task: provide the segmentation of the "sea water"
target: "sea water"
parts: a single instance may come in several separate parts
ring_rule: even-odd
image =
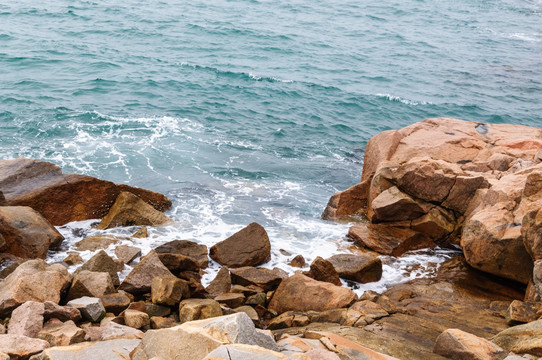
[[[0,159],[26,157],[55,162],[66,172],[80,173],[165,193],[174,203],[167,215],[175,220],[175,225],[150,229],[150,238],[132,240],[145,252],[172,239],[188,239],[212,246],[255,220],[267,229],[272,245],[272,259],[266,266],[294,272],[287,264],[294,255],[302,254],[309,263],[316,257],[352,251],[345,235],[350,224],[324,221],[319,217],[331,195],[360,181],[364,148],[370,137],[384,130],[400,128],[429,117],[452,117],[481,122],[542,126],[542,4],[541,0],[492,0],[424,1],[282,0],[144,1],[21,0],[0,2]],[[369,289],[381,291],[393,284],[428,273],[453,254],[453,250],[440,249],[412,253],[400,259],[384,258],[384,277],[379,283],[363,285],[349,283],[359,292]],[[50,253],[48,262],[61,261],[79,239],[92,235],[108,233],[126,237],[138,229],[125,227],[101,232],[92,227],[93,220],[58,227],[66,239],[61,250]],[[211,281],[219,265],[212,262],[203,282]],[[92,253],[81,253],[86,260]]]

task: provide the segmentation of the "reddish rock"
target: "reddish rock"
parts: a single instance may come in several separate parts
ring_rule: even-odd
[[[150,318],[150,322],[152,330],[153,329],[161,329],[173,327],[178,325],[180,324],[173,319],[168,317],[163,317],[155,316]]]
[[[159,254],[163,254],[168,253],[182,255],[195,259],[199,267],[203,269],[207,268],[209,260],[208,255],[208,250],[205,245],[190,241],[186,240],[175,240],[164,244],[156,248],[155,251]]]
[[[9,359],[27,359],[31,356],[39,353],[46,349],[50,346],[48,342],[40,339],[36,339],[21,335],[14,335],[9,334],[5,335],[0,335],[0,348],[2,353],[9,355]]]
[[[360,245],[366,248],[377,252],[384,255],[399,256],[408,251],[431,247],[435,246],[434,241],[428,236],[413,230],[407,227],[393,226],[389,224],[365,224],[361,223],[350,228],[347,236],[355,240]]]
[[[270,302],[269,308],[279,313],[290,311],[306,311],[310,310],[321,311],[336,308],[340,308],[348,306],[354,302],[356,298],[355,294],[352,290],[338,286],[325,282],[317,281],[301,274],[297,274],[281,282]]]
[[[85,336],[86,334],[84,330],[76,326],[73,321],[68,321],[64,323],[52,323],[46,324],[43,328],[39,333],[39,338],[44,340],[48,342],[51,346],[66,346],[78,343],[85,341]]]
[[[127,308],[130,304],[131,300],[126,295],[118,293],[108,294],[104,295],[100,298],[106,311],[113,313],[117,315]]]
[[[131,328],[139,329],[150,326],[150,319],[147,313],[135,310],[128,309],[125,310],[123,315],[125,322],[126,326],[133,327]]]
[[[12,335],[22,335],[34,338],[37,337],[43,326],[44,318],[44,304],[40,302],[28,301],[15,309],[12,313],[8,328],[8,333]]]
[[[208,293],[210,298],[214,298],[220,294],[230,292],[231,286],[232,285],[230,273],[228,267],[224,266],[218,271],[216,276],[206,288],[207,293]]]
[[[69,253],[69,254],[63,261],[66,265],[71,266],[80,264],[84,263],[84,261],[79,254],[75,253]]]
[[[47,220],[36,211],[29,207],[23,206],[1,206],[0,211],[0,252],[6,252],[24,258],[45,258],[50,247],[53,248],[60,246],[64,238]]]
[[[240,267],[242,268],[231,269],[231,277],[232,283],[241,285],[245,286],[254,285],[259,287],[267,291],[271,290],[275,288],[279,285],[282,280],[282,277],[277,275],[274,271],[267,269],[262,268],[246,267]]]
[[[119,226],[147,225],[154,226],[167,224],[172,222],[172,220],[139,197],[133,193],[124,191],[118,195],[113,205],[106,216],[102,220],[97,227],[100,229],[107,229]]]
[[[538,320],[539,314],[542,310],[542,303],[538,302],[525,302],[517,300],[513,300],[507,310],[505,316],[506,320],[509,325],[517,325],[522,323],[526,323]]]
[[[72,307],[68,306],[61,306],[51,301],[44,301],[44,318],[46,321],[52,318],[55,318],[61,321],[68,321],[70,320],[76,322],[81,319],[81,315],[80,311]]]
[[[359,214],[363,208],[367,205],[367,190],[369,186],[369,183],[366,182],[354,185],[346,190],[333,194],[322,214],[322,219],[336,219],[347,216]]]
[[[125,245],[120,245],[115,248],[115,254],[119,260],[120,260],[125,264],[129,264],[138,257],[141,256],[141,249],[136,247]]]
[[[213,300],[209,299],[187,299],[180,302],[179,307],[179,318],[181,323],[187,322],[189,321],[206,319],[214,317],[222,316],[222,311],[219,303]]]
[[[64,266],[58,264],[54,265],[48,265],[42,260],[35,259],[27,261],[20,265],[9,275],[3,280],[0,289],[0,316],[4,317],[9,315],[13,309],[28,301],[35,301],[40,302],[51,301],[55,303],[59,302],[63,293],[67,289],[71,282],[72,278]]]
[[[342,278],[362,283],[374,282],[380,280],[382,275],[382,263],[379,257],[372,253],[367,252],[358,255],[348,254],[340,254],[332,256],[328,260]]]
[[[231,267],[255,266],[266,262],[270,257],[270,242],[267,233],[263,227],[255,222],[251,224],[223,241],[216,244],[210,248],[210,254],[211,258],[221,264]]]
[[[234,309],[243,305],[244,305],[246,299],[244,295],[239,293],[223,293],[214,298],[214,300],[221,304],[227,305],[229,308]]]
[[[119,286],[119,289],[134,294],[143,294],[151,291],[151,286],[153,278],[158,276],[175,277],[161,262],[157,254],[153,249],[146,256],[142,257],[140,261],[133,269]]]
[[[109,209],[121,191],[128,191],[138,196],[161,212],[171,207],[171,202],[163,195],[146,190],[125,185],[121,185],[87,176],[71,174],[62,174],[61,169],[52,163],[28,159],[19,158],[17,159],[0,161],[0,186],[8,204],[12,206],[29,206],[40,213],[53,225],[61,225],[73,221],[101,218],[106,215]]]
[[[306,274],[310,277],[316,280],[331,283],[336,285],[341,286],[341,282],[338,274],[333,265],[330,261],[324,259],[318,256],[310,265],[310,271]]]
[[[297,255],[291,260],[290,265],[290,266],[298,268],[302,268],[306,266],[306,262],[304,257],[301,255]]]
[[[380,193],[372,202],[371,206],[373,213],[371,220],[373,222],[382,222],[380,221],[390,222],[408,220],[413,220],[425,214],[432,205],[414,199],[410,196],[402,192],[395,186],[394,186]]]

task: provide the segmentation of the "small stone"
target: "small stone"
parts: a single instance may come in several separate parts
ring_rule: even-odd
[[[95,272],[106,272],[110,274],[114,286],[118,286],[120,282],[118,276],[118,265],[104,250],[100,250],[93,256],[74,273],[74,275],[84,270]]]
[[[62,261],[65,263],[69,266],[78,265],[78,264],[82,264],[84,261],[78,253],[69,253],[69,255]]]
[[[115,248],[115,254],[119,260],[120,260],[125,264],[129,264],[138,257],[141,256],[141,249],[136,247],[125,245],[120,245]]]
[[[91,297],[82,297],[82,298],[71,300],[66,304],[77,309],[81,312],[82,317],[92,322],[98,322],[105,316],[106,312],[100,299]]]
[[[128,309],[124,311],[124,318],[126,326],[134,328],[139,329],[150,326],[150,319],[147,313],[135,310]]]
[[[193,258],[197,261],[199,268],[204,269],[208,267],[209,260],[208,255],[208,251],[207,246],[190,241],[186,240],[175,240],[164,244],[156,248],[155,251],[159,254],[169,253],[182,255],[187,256]]]
[[[151,285],[151,294],[153,303],[158,304],[172,306],[180,302],[183,297],[183,295],[190,291],[187,283],[175,277],[168,277],[158,276],[153,279]]]
[[[241,285],[246,286],[251,285],[255,285],[267,291],[274,289],[279,285],[283,278],[271,270],[262,268],[246,267],[241,267],[239,268],[233,269],[230,271],[231,275],[232,283]]]
[[[79,251],[94,251],[102,249],[107,249],[110,245],[118,243],[122,239],[111,235],[98,235],[89,237],[88,237],[76,243],[75,244],[75,248]]]
[[[304,257],[302,255],[298,255],[294,257],[290,263],[290,266],[298,268],[302,268],[306,266],[306,262]]]
[[[140,261],[127,276],[121,284],[119,288],[133,294],[143,294],[151,291],[152,280],[157,276],[174,277],[174,275],[163,265],[155,251],[151,250],[146,256],[142,257]]]
[[[244,305],[246,306],[242,306],[234,308],[234,312],[243,312],[248,315],[248,317],[252,320],[256,327],[261,327],[261,322],[258,314],[254,308],[250,306]]]
[[[150,303],[145,303],[145,312],[150,316],[148,317],[159,316],[165,317],[171,314],[171,308],[168,306],[161,305]]]
[[[374,282],[380,280],[382,273],[382,263],[379,257],[372,253],[367,252],[360,255],[344,254],[335,255],[328,259],[333,265],[339,276],[345,279],[363,283]]]
[[[81,314],[79,310],[70,306],[61,306],[51,301],[45,301],[44,304],[44,319],[47,320],[54,318],[58,319],[61,321],[68,321],[70,320],[76,322],[82,319]]]
[[[143,332],[132,327],[116,323],[116,322],[112,320],[106,324],[101,327],[101,336],[99,340],[106,341],[116,339],[139,339],[143,337]]]
[[[148,236],[148,230],[146,226],[142,226],[140,229],[135,232],[132,236],[132,238],[147,238]]]
[[[528,323],[539,319],[538,312],[542,310],[542,303],[535,303],[523,302],[518,300],[514,300],[510,305],[507,310],[505,316],[506,320],[509,325],[517,325],[523,323]]]
[[[265,293],[258,293],[248,297],[245,303],[247,305],[260,305],[265,306],[266,302],[266,298],[267,298]]]

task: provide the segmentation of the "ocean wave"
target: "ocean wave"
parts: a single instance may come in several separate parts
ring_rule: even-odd
[[[389,94],[376,93],[378,94],[374,95],[379,98],[382,98],[386,99],[390,101],[404,103],[402,104],[414,106],[421,105],[430,105],[433,103],[426,101],[415,101],[400,97]]]
[[[254,74],[252,70],[248,72],[238,72],[227,70],[222,70],[216,67],[208,66],[193,64],[185,62],[181,62],[180,65],[182,67],[187,67],[191,68],[195,70],[200,70],[210,72],[217,74],[217,76],[221,76],[243,80],[249,80],[274,83],[276,82],[283,83],[293,83],[293,80],[286,79],[282,79],[277,77],[269,76],[262,76]]]

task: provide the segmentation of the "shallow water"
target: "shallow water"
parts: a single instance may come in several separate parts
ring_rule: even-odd
[[[67,172],[76,172],[164,192],[174,203],[169,215],[177,221],[174,226],[152,230],[150,239],[137,243],[146,250],[172,239],[189,239],[211,245],[256,220],[269,231],[273,250],[270,266],[286,267],[289,258],[277,251],[281,248],[311,260],[320,255],[326,257],[345,248],[348,224],[327,223],[318,218],[331,194],[359,182],[364,147],[369,138],[383,130],[399,128],[428,117],[449,116],[474,121],[542,126],[542,31],[542,2],[538,0],[447,1],[385,1],[378,4],[328,0],[317,2],[240,0],[204,2],[150,1],[19,1],[0,4],[0,158],[29,157],[56,162]],[[67,237],[66,248],[84,235],[97,233],[85,221],[60,228]],[[363,286],[380,289],[403,279],[402,260],[387,266],[383,282]],[[408,259],[425,264],[442,260],[444,256],[418,254]],[[116,229],[113,233],[129,234],[132,229]],[[63,258],[63,254],[51,254],[51,261]]]

